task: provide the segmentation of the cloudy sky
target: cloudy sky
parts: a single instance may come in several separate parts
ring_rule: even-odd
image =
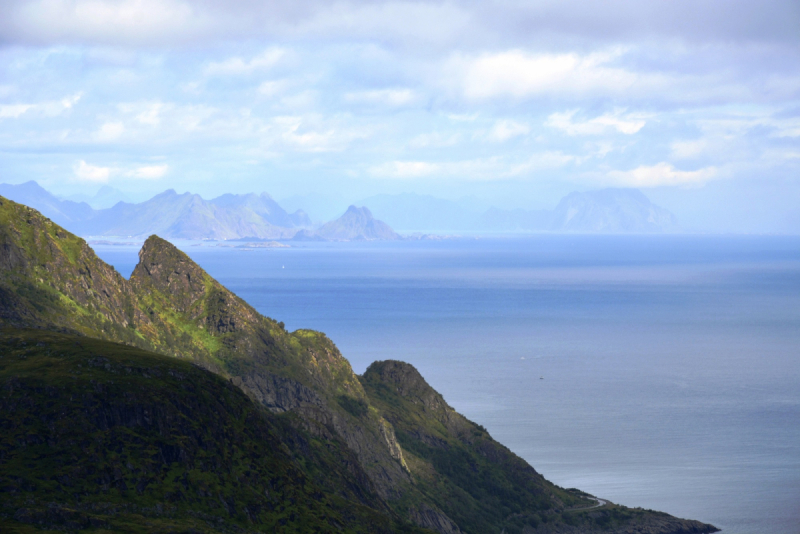
[[[566,192],[613,186],[636,187],[677,214],[685,225],[706,230],[800,232],[800,1],[612,0],[601,2],[566,0],[410,2],[214,0],[4,0],[0,5],[0,181],[16,183],[33,179],[58,194],[92,193],[105,183],[142,198],[168,188],[196,192],[208,198],[226,192],[268,192],[278,199],[319,198],[344,205],[378,193],[414,192],[508,208],[551,208]]]

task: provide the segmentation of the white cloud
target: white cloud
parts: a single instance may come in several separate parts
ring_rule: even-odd
[[[79,181],[100,183],[104,183],[108,182],[111,172],[111,168],[91,165],[83,160],[79,160],[73,167],[73,171],[75,176]]]
[[[481,99],[507,96],[520,98],[544,94],[576,94],[619,93],[627,91],[636,84],[652,83],[652,77],[646,78],[639,74],[618,67],[614,67],[609,64],[623,54],[622,48],[585,55],[574,53],[557,54],[528,53],[518,49],[499,53],[487,53],[473,58],[454,57],[447,69],[448,77],[453,76],[459,81],[463,94],[470,99]]]
[[[279,48],[270,48],[249,60],[244,60],[239,57],[233,57],[220,62],[210,62],[205,69],[205,73],[210,76],[239,75],[244,75],[249,74],[257,70],[265,70],[277,64],[286,54],[286,50]]]
[[[46,101],[34,104],[16,104],[0,105],[0,118],[17,118],[29,112],[38,113],[49,117],[56,116],[72,108],[83,96],[80,92],[73,95],[66,96],[60,100]]]
[[[169,171],[169,167],[166,163],[161,165],[142,166],[123,173],[128,177],[147,180],[152,180],[162,178]]]
[[[105,122],[94,135],[95,139],[102,142],[107,142],[116,140],[124,133],[125,129],[123,122]]]
[[[610,171],[607,176],[617,185],[633,187],[650,187],[684,185],[700,185],[716,177],[719,171],[714,167],[708,167],[693,171],[683,171],[677,170],[665,161],[652,166],[641,166],[628,171]]]
[[[380,177],[401,178],[416,178],[428,176],[441,172],[441,168],[440,164],[421,161],[395,161],[371,167],[368,171],[372,175]]]
[[[379,104],[396,107],[408,104],[412,102],[416,99],[415,93],[409,89],[384,89],[380,90],[374,90],[354,92],[349,92],[344,95],[345,100],[351,102],[362,102],[375,104]]]
[[[22,33],[35,40],[63,42],[84,39],[93,41],[117,43],[144,43],[158,41],[173,41],[177,35],[189,36],[197,33],[208,26],[208,19],[196,13],[189,2],[174,0],[37,0],[21,4],[17,10],[9,14]]]
[[[646,120],[642,115],[624,114],[624,110],[618,110],[584,121],[573,121],[573,117],[577,114],[578,110],[571,110],[560,113],[550,114],[543,125],[561,130],[570,135],[598,135],[603,134],[610,130],[615,130],[620,133],[630,135],[637,133],[645,126]]]
[[[527,124],[505,119],[507,120],[498,120],[489,132],[487,136],[489,140],[496,142],[503,142],[517,136],[526,135],[530,132],[530,128]]]
[[[0,105],[0,118],[17,118],[36,106],[30,104],[14,104],[10,105]]]
[[[335,118],[326,118],[316,115],[307,116],[282,116],[274,117],[262,127],[261,137],[262,143],[270,148],[270,153],[277,148],[283,148],[299,152],[336,152],[344,150],[353,140],[366,137],[368,133],[364,130],[347,126],[342,120]]]

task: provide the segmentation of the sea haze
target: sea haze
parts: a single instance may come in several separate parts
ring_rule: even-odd
[[[480,424],[549,479],[564,487],[576,487],[621,504],[655,509],[717,525],[726,534],[797,534],[800,518],[800,237],[625,236],[537,236],[525,238],[369,243],[312,243],[290,248],[247,251],[187,246],[183,248],[207,271],[266,315],[285,322],[287,329],[311,328],[327,332],[360,374],[374,360],[397,359],[412,362],[453,407]],[[127,276],[137,260],[134,248],[98,246],[98,253]]]

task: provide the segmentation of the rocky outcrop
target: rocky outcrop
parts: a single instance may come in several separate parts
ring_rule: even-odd
[[[461,531],[455,523],[443,513],[439,510],[431,507],[425,504],[423,504],[418,507],[412,508],[409,513],[410,517],[415,524],[435,531],[441,534],[461,534]]]
[[[311,389],[294,380],[287,378],[267,373],[255,373],[251,375],[233,377],[230,382],[246,391],[259,403],[271,411],[277,413],[285,412],[303,407],[325,407],[325,402]]]

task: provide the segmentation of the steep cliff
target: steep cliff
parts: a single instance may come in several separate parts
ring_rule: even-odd
[[[441,533],[474,532],[521,532],[523,528],[553,529],[553,525],[600,525],[577,509],[594,504],[593,499],[555,487],[477,426],[455,412],[409,365],[379,361],[360,380],[336,347],[324,334],[308,330],[286,331],[281,323],[263,316],[208,275],[184,253],[156,235],[147,239],[129,281],[95,256],[86,243],[30,209],[0,197],[0,326],[65,332],[122,343],[191,362],[222,377],[245,393],[255,405],[278,416],[299,437],[282,441],[305,472],[312,474],[324,490],[389,517],[399,517]],[[619,532],[652,513],[613,507],[592,513],[617,513],[610,524]],[[654,533],[713,532],[713,526],[684,522],[697,530],[676,530],[670,522],[649,531]],[[333,465],[346,466],[346,474],[334,476]]]

